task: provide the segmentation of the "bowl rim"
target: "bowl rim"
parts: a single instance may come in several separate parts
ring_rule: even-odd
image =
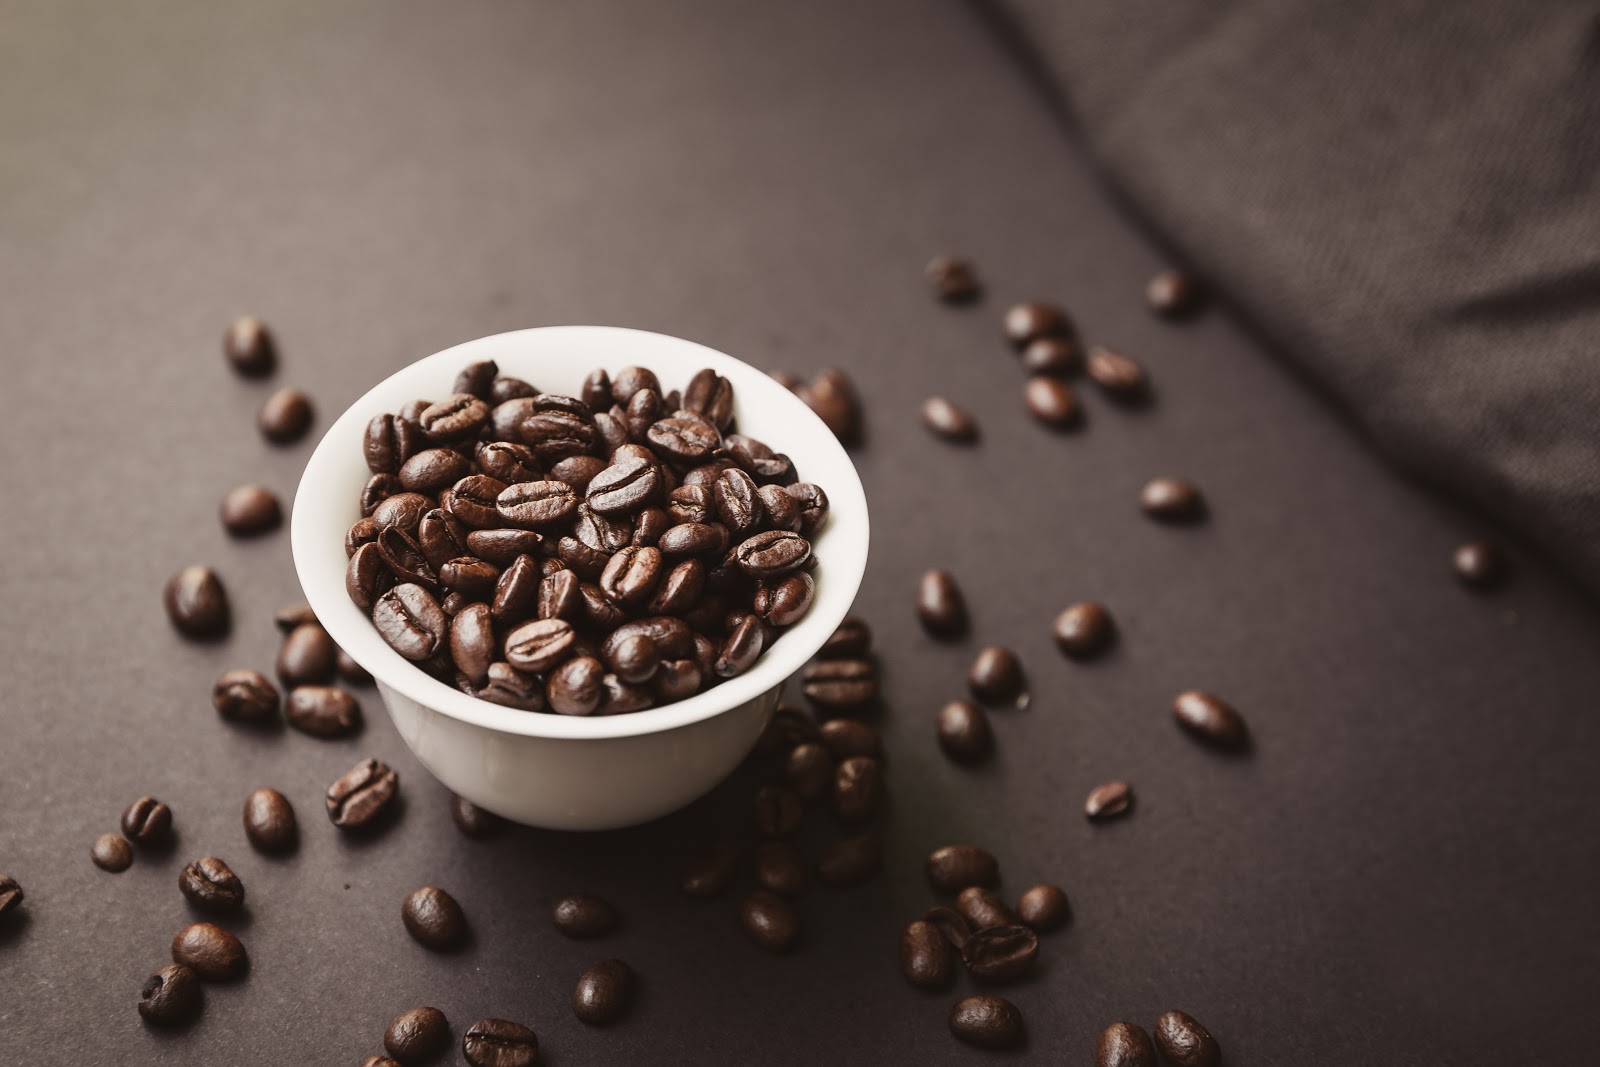
[[[871,528],[864,491],[852,460],[833,433],[799,397],[755,367],[710,347],[666,334],[617,326],[568,325],[529,328],[485,336],[449,347],[399,369],[366,391],[329,426],[309,458],[297,487],[291,517],[291,544],[297,575],[308,602],[331,638],[383,686],[455,720],[507,734],[566,740],[598,740],[649,735],[678,729],[725,713],[782,684],[811,659],[851,609],[865,571]],[[469,695],[432,677],[391,649],[344,591],[344,540],[355,500],[347,507],[331,499],[331,484],[347,476],[351,456],[359,457],[365,428],[372,416],[396,410],[413,396],[443,395],[464,363],[495,358],[503,371],[538,383],[537,360],[562,359],[561,348],[598,349],[618,354],[584,366],[643,364],[662,359],[694,361],[731,379],[740,408],[752,402],[783,413],[784,435],[802,443],[786,447],[806,478],[818,464],[827,471],[818,478],[830,501],[830,520],[818,536],[817,594],[811,609],[744,673],[684,700],[638,712],[608,716],[573,716],[508,708]],[[505,366],[506,356],[516,356],[527,347],[529,366]],[[340,581],[332,589],[325,580],[335,553]]]

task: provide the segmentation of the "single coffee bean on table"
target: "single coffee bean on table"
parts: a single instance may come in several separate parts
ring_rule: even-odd
[[[934,569],[924,573],[918,585],[917,614],[925,631],[938,638],[951,639],[965,634],[968,626],[968,615],[965,599],[953,575],[946,570]]]
[[[1190,1016],[1180,1011],[1169,1011],[1159,1018],[1154,1029],[1154,1042],[1163,1057],[1174,1067],[1217,1067],[1221,1062],[1221,1053],[1219,1045],[1206,1028]]]
[[[452,794],[450,803],[452,819],[457,828],[463,835],[473,839],[486,839],[500,830],[504,825],[504,820],[499,816],[482,808],[459,796]]]
[[[277,689],[265,675],[249,668],[226,671],[215,683],[212,694],[213,706],[220,716],[230,721],[259,725],[275,722],[279,711],[280,695]]]
[[[949,1026],[955,1037],[968,1044],[985,1049],[1002,1050],[1014,1048],[1021,1044],[1024,1038],[1024,1026],[1021,1013],[1011,1001],[990,994],[965,997],[954,1005],[949,1016]]]
[[[987,984],[1006,984],[1017,981],[1031,972],[1038,955],[1038,938],[1032,929],[1021,925],[1007,925],[974,930],[961,949],[963,964],[975,980]]]
[[[992,753],[994,745],[993,733],[988,714],[980,707],[968,701],[953,701],[943,706],[937,718],[937,734],[940,747],[949,758],[959,763],[971,765],[983,761]]]
[[[791,840],[778,839],[764,841],[755,848],[754,861],[756,880],[762,887],[785,896],[796,896],[808,888],[810,880],[810,866],[800,848]]]
[[[274,614],[274,622],[279,631],[286,634],[301,624],[318,622],[316,615],[308,602],[302,600],[285,606],[277,610]]]
[[[234,934],[212,923],[203,922],[187,925],[174,937],[171,947],[173,962],[189,967],[202,981],[215,982],[231,981],[242,977],[248,968],[248,957],[243,945]]]
[[[325,796],[326,808],[330,821],[338,828],[349,831],[361,831],[376,828],[392,809],[399,792],[398,774],[377,759],[368,758],[359,763],[329,787]]]
[[[1020,658],[1010,649],[1002,646],[984,647],[977,655],[968,671],[968,686],[974,696],[986,703],[997,704],[1017,701],[1024,694],[1025,678]]]
[[[1241,714],[1225,701],[1206,692],[1195,690],[1178,694],[1172,706],[1174,716],[1180,726],[1193,737],[1221,749],[1240,750],[1249,747],[1249,731]]]
[[[741,907],[741,922],[746,935],[760,947],[774,953],[789,952],[799,945],[802,934],[802,928],[799,916],[792,905],[785,898],[766,889],[757,889],[746,898]]]
[[[1038,932],[1047,932],[1063,925],[1070,919],[1070,905],[1066,894],[1060,887],[1050,884],[1041,884],[1032,887],[1023,893],[1018,901],[1017,912],[1021,922]]]
[[[324,685],[333,681],[336,673],[338,648],[320,623],[311,622],[300,625],[285,636],[280,646],[276,661],[276,672],[283,684],[291,688],[304,685]]]
[[[943,846],[931,853],[926,862],[925,869],[929,881],[934,889],[954,893],[968,886],[994,887],[999,881],[998,863],[993,855],[977,846],[961,844]]]
[[[483,1018],[472,1024],[464,1035],[462,1043],[463,1054],[470,1067],[535,1067],[538,1061],[538,1040],[535,1031],[518,1023],[496,1018]]]
[[[861,425],[861,407],[854,385],[843,372],[830,367],[821,372],[809,382],[799,383],[791,388],[828,427],[847,448],[859,442]]]
[[[239,375],[251,378],[263,377],[271,373],[276,363],[275,345],[270,331],[258,318],[246,316],[238,319],[229,325],[223,336],[223,352],[228,362]]]
[[[425,947],[438,952],[454,951],[464,946],[468,938],[468,925],[465,915],[458,902],[447,892],[434,886],[423,886],[408,894],[402,906],[402,919],[405,927],[414,940]]]
[[[925,266],[924,275],[939,300],[948,304],[972,303],[981,295],[982,287],[975,268],[971,262],[963,258],[951,256],[937,256]]]
[[[1452,556],[1452,566],[1459,579],[1468,586],[1479,589],[1491,589],[1503,583],[1509,572],[1509,563],[1503,551],[1494,543],[1484,540],[1475,540],[1462,545],[1455,550]]]
[[[1170,319],[1181,319],[1194,313],[1201,305],[1204,290],[1195,276],[1183,270],[1169,269],[1157,273],[1146,284],[1145,299],[1148,306],[1159,316]]]
[[[258,788],[247,796],[243,810],[242,819],[247,838],[258,851],[271,854],[282,854],[293,850],[298,842],[297,820],[292,806],[287,797],[276,789]]]
[[[1142,1028],[1134,1024],[1119,1021],[1108,1026],[1098,1039],[1095,1056],[1095,1067],[1157,1067],[1156,1053],[1150,1038]]]
[[[1038,374],[1029,379],[1024,388],[1024,404],[1031,415],[1040,423],[1050,428],[1059,430],[1073,427],[1082,421],[1082,409],[1076,394],[1072,388],[1054,376]]]
[[[921,989],[938,990],[948,988],[955,976],[954,955],[951,946],[939,929],[930,922],[918,920],[909,925],[902,936],[900,948],[900,959],[903,973],[911,984]]]
[[[336,687],[324,685],[301,685],[291,691],[285,706],[285,715],[291,727],[307,735],[323,739],[347,738],[356,735],[363,728],[364,720],[359,703],[350,693]]]
[[[131,803],[121,815],[121,828],[124,835],[133,843],[140,846],[161,846],[169,841],[173,825],[172,812],[166,804],[151,796],[143,796]]]
[[[1087,375],[1111,400],[1129,406],[1140,404],[1149,399],[1150,387],[1147,373],[1138,362],[1129,357],[1101,347],[1095,347],[1090,350],[1086,363]]]
[[[791,750],[785,762],[784,773],[787,784],[806,802],[814,801],[826,793],[831,786],[837,761],[832,752],[820,742],[804,742]]]
[[[881,872],[884,856],[884,842],[880,834],[868,832],[842,839],[825,851],[818,863],[818,878],[826,886],[837,889],[850,888],[864,883]]]
[[[881,762],[873,757],[855,756],[841,761],[836,769],[832,796],[834,813],[843,821],[850,823],[861,823],[873,816],[881,805],[884,791]]]
[[[224,914],[238,912],[244,905],[245,887],[235,872],[220,857],[208,856],[187,865],[180,873],[178,884],[183,895],[194,908],[211,913]]]
[[[1029,342],[1021,353],[1021,361],[1024,369],[1031,375],[1047,375],[1055,377],[1068,377],[1076,374],[1082,369],[1082,357],[1080,348],[1075,338],[1063,336],[1043,336]]]
[[[878,673],[876,665],[869,659],[828,659],[819,661],[806,668],[802,678],[801,692],[815,706],[828,712],[846,712],[862,708],[876,700],[878,693]]]
[[[842,760],[857,756],[870,756],[881,760],[884,754],[881,738],[877,730],[868,724],[857,720],[840,718],[826,721],[815,728],[815,737],[829,749],[836,758]]]
[[[165,1027],[181,1026],[193,1020],[200,1012],[203,1001],[200,979],[190,968],[181,964],[168,964],[148,978],[141,989],[138,1011],[141,1017],[149,1024]]]
[[[291,388],[285,388],[273,393],[264,404],[257,417],[258,428],[268,441],[280,445],[292,443],[303,437],[310,427],[313,416],[311,401],[305,393]]]
[[[1151,480],[1141,490],[1139,500],[1141,509],[1152,518],[1166,523],[1193,523],[1203,518],[1207,510],[1205,500],[1199,489],[1187,481],[1175,478],[1162,477]]]
[[[16,879],[0,872],[0,916],[14,911],[23,903],[25,896],[23,889]]]
[[[1015,348],[1022,349],[1032,342],[1042,337],[1072,337],[1076,332],[1072,320],[1065,310],[1053,304],[1035,301],[1016,304],[1007,310],[1002,323],[1004,336]]]
[[[566,936],[577,939],[588,939],[603,936],[615,930],[622,919],[616,908],[603,898],[591,893],[580,892],[563,896],[556,901],[552,909],[552,919],[558,931]]]
[[[1020,920],[1014,911],[991,889],[980,886],[967,886],[956,895],[955,909],[966,919],[971,930],[980,931],[996,927],[1020,925]]]
[[[196,565],[183,568],[169,580],[164,589],[164,605],[171,623],[185,636],[198,639],[211,639],[225,635],[231,626],[231,614],[227,594],[218,576],[210,567]]]
[[[1133,789],[1126,781],[1111,781],[1098,786],[1091,790],[1086,799],[1084,808],[1086,816],[1091,820],[1106,821],[1125,814],[1130,811],[1133,803]]]
[[[609,959],[593,966],[580,977],[573,994],[573,1012],[581,1021],[594,1025],[607,1025],[620,1019],[625,1012],[631,999],[635,980],[633,969],[621,959]]]
[[[384,1046],[389,1054],[406,1067],[430,1063],[443,1055],[451,1043],[449,1023],[443,1012],[432,1006],[421,1006],[407,1010],[391,1021],[385,1031]]]
[[[977,421],[966,411],[944,397],[934,396],[924,402],[921,409],[921,415],[924,425],[937,436],[951,442],[965,444],[975,442],[980,437]]]
[[[268,489],[259,485],[244,485],[231,490],[223,499],[219,508],[219,518],[228,533],[241,537],[254,536],[272,531],[282,524],[282,508],[277,496]]]
[[[1059,648],[1073,659],[1087,659],[1104,651],[1115,637],[1115,627],[1110,613],[1104,605],[1094,602],[1081,602],[1068,606],[1053,622],[1053,636]]]
[[[697,853],[685,866],[679,882],[683,891],[693,896],[710,897],[721,895],[730,888],[737,875],[741,853],[738,846],[730,842],[718,842]]]
[[[133,850],[127,839],[120,834],[108,833],[97,838],[91,847],[91,859],[97,867],[111,873],[119,873],[126,870],[133,862]]]

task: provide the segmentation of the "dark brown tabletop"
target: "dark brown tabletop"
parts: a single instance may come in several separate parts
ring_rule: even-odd
[[[1231,1065],[1579,1063],[1600,948],[1594,759],[1600,736],[1600,618],[1562,578],[1521,552],[1508,589],[1476,595],[1453,580],[1448,555],[1482,523],[1393,474],[1345,422],[1218,308],[1179,328],[1148,314],[1141,290],[1164,256],[1118,208],[976,12],[960,3],[325,3],[108,5],[12,0],[0,15],[0,318],[6,596],[0,734],[0,867],[26,887],[26,905],[0,927],[0,1064],[358,1064],[400,1010],[432,1003],[461,1031],[481,1015],[531,1024],[550,1064],[983,1062],[945,1029],[951,993],[919,994],[898,973],[899,930],[933,901],[920,867],[931,847],[973,840],[999,855],[1006,893],[1057,880],[1072,896],[1073,925],[1047,937],[1038,977],[1006,991],[1027,1017],[1026,1062],[1088,1063],[1102,1027],[1180,1007],[1210,1026]],[[222,493],[247,480],[291,494],[312,442],[274,449],[254,431],[254,412],[272,387],[293,383],[316,398],[318,427],[392,369],[465,338],[553,323],[618,323],[692,337],[765,368],[847,368],[870,410],[858,463],[873,507],[876,543],[858,608],[875,626],[885,678],[890,850],[885,876],[858,890],[805,895],[806,945],[790,958],[767,956],[739,932],[736,899],[697,901],[677,891],[677,863],[704,836],[746,826],[752,772],[655,826],[590,836],[520,830],[475,843],[452,828],[444,791],[410,757],[369,689],[366,734],[346,743],[230,729],[208,706],[212,679],[232,665],[271,669],[274,609],[299,598],[285,535],[232,542],[214,517]],[[1020,370],[997,336],[1002,308],[1028,296],[1061,300],[1091,340],[1132,352],[1152,369],[1155,404],[1126,413],[1085,385],[1083,428],[1052,435],[1023,414]],[[174,1036],[146,1030],[135,1011],[139,988],[190,914],[174,883],[184,861],[221,854],[248,884],[249,979],[209,990],[202,1020]],[[983,643],[1015,646],[1031,677],[1031,706],[994,713],[999,752],[980,770],[959,769],[937,751],[932,720]],[[399,769],[407,805],[397,826],[365,845],[341,838],[320,814],[324,786],[368,753]],[[189,562],[212,563],[228,582],[239,622],[222,645],[184,643],[160,613],[162,582]],[[91,866],[88,846],[146,791],[173,806],[178,846],[114,876]],[[1219,692],[1247,716],[1257,744],[1248,758],[1220,758],[1180,734],[1166,709],[1180,689]],[[434,956],[406,937],[398,913],[407,891],[431,882],[459,897],[476,935],[464,953]],[[592,1030],[568,1006],[578,974],[611,955],[638,969],[643,993],[626,1022]],[[952,646],[930,641],[911,613],[917,575],[932,565],[954,570],[974,608],[974,635]],[[268,860],[244,843],[238,811],[255,785],[282,788],[302,815],[300,851]],[[1085,597],[1111,605],[1123,640],[1101,663],[1073,665],[1051,645],[1052,616]],[[282,365],[268,385],[236,379],[218,354],[222,327],[249,312],[278,331]],[[1138,515],[1138,487],[1159,473],[1192,477],[1211,501],[1209,522],[1171,530]],[[625,926],[599,942],[566,941],[549,924],[551,900],[581,886],[614,900]],[[978,261],[990,295],[971,310],[937,306],[919,275],[927,257],[951,250]],[[929,438],[916,410],[934,392],[958,399],[982,421],[981,444],[956,449]],[[1080,810],[1090,787],[1116,777],[1136,786],[1132,815],[1097,827]]]

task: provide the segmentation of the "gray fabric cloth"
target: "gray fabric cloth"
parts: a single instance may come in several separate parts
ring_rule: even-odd
[[[1170,0],[994,0],[1061,94],[1096,157],[1139,212],[1294,361],[1331,392],[1398,466],[1477,505],[1546,550],[1593,592],[1600,588],[1600,3],[1492,0],[1244,0],[1174,3]]]

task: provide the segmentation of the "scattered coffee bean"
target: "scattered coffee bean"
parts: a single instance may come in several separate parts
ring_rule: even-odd
[[[1194,276],[1182,270],[1170,269],[1161,272],[1152,277],[1146,285],[1145,296],[1148,306],[1160,316],[1172,319],[1182,318],[1193,313],[1202,301],[1202,287]]]
[[[22,904],[25,895],[22,888],[15,878],[0,872],[0,916],[12,912]]]
[[[273,393],[267,400],[259,412],[257,422],[261,433],[273,444],[288,444],[296,441],[305,435],[312,422],[312,408],[309,396],[298,390],[286,388]]]
[[[1029,342],[1023,350],[1021,360],[1024,369],[1031,375],[1049,375],[1057,377],[1067,377],[1078,373],[1082,365],[1082,358],[1079,346],[1075,338],[1063,336],[1044,336]]]
[[[863,822],[872,816],[882,804],[883,786],[881,763],[873,757],[857,756],[842,760],[835,771],[833,794],[833,808],[839,819],[852,823]]]
[[[979,886],[968,886],[957,894],[955,908],[966,920],[971,931],[986,930],[994,927],[1018,925],[1020,921],[1015,913],[992,890]]]
[[[172,624],[186,636],[203,639],[223,636],[230,627],[231,617],[227,595],[219,578],[210,567],[196,565],[182,569],[170,579],[164,590],[165,609]]]
[[[193,907],[202,911],[220,914],[236,912],[243,907],[245,891],[242,881],[221,858],[208,856],[187,865],[180,874],[178,884],[181,892]]]
[[[463,1054],[470,1067],[535,1067],[538,1060],[538,1040],[535,1032],[528,1027],[502,1019],[486,1018],[477,1021],[465,1032],[462,1045]]]
[[[275,344],[267,327],[257,318],[246,316],[235,320],[226,330],[223,339],[223,351],[226,358],[235,371],[242,376],[253,378],[262,377],[272,372],[276,362]]]
[[[931,636],[948,639],[964,634],[968,625],[968,615],[964,597],[952,574],[948,571],[935,569],[924,573],[918,586],[917,613],[923,627]]]
[[[683,871],[680,884],[684,892],[700,897],[711,897],[720,895],[729,889],[737,874],[740,855],[739,848],[730,842],[720,842],[709,847],[692,858]]]
[[[973,932],[965,917],[953,908],[942,906],[936,906],[925,912],[921,919],[934,927],[951,947],[958,951],[965,945]]]
[[[593,1025],[605,1025],[615,1022],[624,1014],[631,999],[635,979],[633,970],[621,959],[609,959],[593,966],[580,977],[573,995],[573,1011],[580,1020]]]
[[[274,854],[286,853],[295,849],[298,839],[297,820],[291,803],[281,792],[270,788],[258,788],[248,795],[243,809],[242,820],[247,838],[258,851]]]
[[[778,786],[764,786],[758,790],[754,802],[756,827],[764,837],[782,837],[794,833],[799,827],[804,817],[804,801],[794,789]]]
[[[1038,940],[1034,931],[1023,925],[1004,925],[975,930],[961,949],[963,964],[976,981],[987,984],[1006,984],[1022,978],[1032,970],[1038,954]]]
[[[1079,659],[1092,657],[1107,648],[1115,636],[1115,627],[1109,612],[1101,603],[1081,602],[1069,606],[1056,619],[1053,626],[1053,634],[1058,647],[1069,656]]]
[[[918,920],[908,926],[901,939],[900,956],[902,971],[909,982],[918,988],[930,990],[941,990],[950,986],[955,974],[951,947],[939,930],[929,922]]]
[[[473,839],[485,839],[500,831],[505,821],[499,816],[475,805],[462,797],[451,794],[451,812],[453,821],[458,829],[463,835]]]
[[[333,681],[336,671],[338,648],[321,624],[312,622],[298,626],[285,637],[280,647],[276,663],[277,674],[286,686],[320,685]]]
[[[158,846],[166,844],[170,838],[173,822],[172,812],[166,804],[151,796],[143,796],[131,803],[123,812],[121,818],[121,828],[124,835],[133,843],[140,846]]]
[[[338,649],[336,655],[336,672],[339,678],[347,684],[355,686],[368,686],[373,684],[373,676],[352,657],[342,649]]]
[[[241,669],[226,671],[213,686],[213,707],[223,718],[232,721],[256,724],[267,723],[276,720],[280,702],[279,692],[263,674],[255,670]]]
[[[1062,926],[1070,917],[1070,906],[1065,892],[1056,885],[1042,884],[1029,888],[1019,899],[1017,912],[1021,922],[1038,932],[1046,932]]]
[[[795,896],[805,891],[809,884],[810,876],[809,865],[804,855],[792,841],[780,839],[764,841],[755,849],[754,864],[757,882],[765,888],[785,896]]]
[[[968,672],[968,685],[974,695],[984,702],[993,704],[1015,702],[1023,693],[1025,680],[1021,662],[1011,649],[999,646],[990,646],[980,650]]]
[[[119,873],[127,869],[133,862],[133,852],[128,840],[120,834],[107,833],[96,839],[91,848],[91,857],[96,866],[103,870],[113,873]]]
[[[285,716],[290,726],[307,735],[324,739],[346,738],[358,734],[363,728],[364,720],[359,703],[351,694],[335,687],[320,685],[303,685],[291,690],[285,706]]]
[[[424,886],[413,891],[406,897],[402,907],[402,920],[411,937],[425,947],[438,952],[449,952],[461,948],[466,942],[468,935],[467,920],[458,902],[446,891],[432,886]]]
[[[1040,337],[1071,337],[1075,332],[1072,320],[1064,310],[1055,305],[1039,302],[1028,302],[1015,305],[1006,312],[1003,322],[1004,337],[1015,347],[1021,349]]]
[[[818,652],[818,657],[826,659],[859,659],[868,655],[872,642],[872,633],[869,625],[863,618],[853,615],[846,615]]]
[[[843,372],[830,368],[819,373],[811,382],[799,385],[794,391],[822,420],[842,443],[848,447],[856,443],[860,435],[860,405],[854,386]]]
[[[1503,551],[1493,543],[1481,539],[1461,545],[1452,555],[1452,565],[1459,579],[1469,586],[1481,589],[1493,588],[1504,582],[1509,570],[1509,564]]]
[[[1179,725],[1196,738],[1221,748],[1238,750],[1249,746],[1249,734],[1242,716],[1230,705],[1213,695],[1200,691],[1186,691],[1175,698],[1172,709]]]
[[[823,884],[833,888],[850,888],[865,882],[878,874],[882,867],[884,855],[884,845],[881,836],[873,832],[844,838],[825,852],[818,863],[818,877]]]
[[[833,754],[837,759],[846,759],[856,756],[869,756],[881,759],[883,754],[881,737],[873,727],[857,720],[843,719],[833,719],[816,726],[816,736]]]
[[[298,626],[310,622],[318,622],[317,617],[307,601],[300,601],[285,606],[274,613],[274,621],[276,626],[281,632],[286,634]]]
[[[1125,781],[1112,781],[1096,787],[1089,793],[1085,803],[1085,813],[1090,820],[1108,820],[1127,813],[1133,805],[1133,788]]]
[[[741,923],[746,934],[758,945],[768,951],[778,953],[787,952],[798,946],[802,931],[798,913],[786,899],[766,889],[757,889],[746,898],[741,907]]]
[[[1014,1048],[1022,1043],[1024,1036],[1023,1020],[1020,1012],[1013,1003],[1001,997],[989,995],[968,996],[957,1002],[951,1010],[949,1024],[952,1033],[963,1042],[980,1048],[999,1050]]]
[[[860,708],[873,702],[878,696],[878,671],[872,661],[864,659],[830,659],[817,662],[805,670],[802,682],[802,692],[813,705],[828,711],[847,711]]]
[[[325,799],[329,820],[340,829],[358,831],[376,827],[391,807],[399,791],[398,774],[378,760],[369,758],[359,763],[329,787]]]
[[[386,1028],[384,1046],[391,1056],[401,1064],[409,1066],[429,1063],[443,1055],[450,1044],[449,1024],[443,1012],[431,1006],[411,1008],[395,1018]]]
[[[1125,1022],[1115,1022],[1101,1034],[1096,1046],[1095,1067],[1157,1067],[1155,1050],[1148,1035],[1141,1027]]]
[[[189,967],[202,981],[221,982],[236,980],[244,974],[248,967],[248,958],[244,947],[237,937],[225,929],[208,922],[189,924],[175,936],[171,944],[171,954],[174,962]]]
[[[1156,478],[1147,483],[1141,491],[1139,500],[1141,509],[1148,515],[1158,520],[1173,523],[1183,523],[1196,521],[1204,516],[1206,509],[1203,497],[1198,489],[1190,483],[1177,478]]]
[[[181,964],[170,964],[163,967],[146,980],[141,990],[138,1012],[146,1022],[158,1026],[180,1026],[194,1019],[200,1012],[203,996],[199,979],[191,969]]]
[[[792,789],[806,802],[813,801],[827,793],[832,784],[836,761],[831,751],[820,742],[805,742],[792,749],[785,762],[785,778]]]
[[[1087,374],[1111,400],[1125,404],[1137,404],[1147,399],[1149,394],[1148,377],[1143,367],[1131,358],[1104,348],[1096,347],[1090,350],[1086,364]]]
[[[925,276],[939,300],[948,304],[970,303],[981,295],[981,286],[974,267],[969,261],[958,257],[940,256],[931,260],[924,269]]]
[[[948,441],[959,443],[970,443],[976,441],[979,435],[978,425],[971,415],[946,398],[936,396],[925,400],[921,410],[923,424],[936,435]]]
[[[1180,1011],[1169,1011],[1159,1018],[1154,1029],[1154,1042],[1161,1055],[1175,1067],[1218,1067],[1221,1061],[1221,1053],[1218,1044],[1204,1026],[1190,1016]]]
[[[975,764],[987,758],[993,750],[993,734],[988,715],[983,709],[967,701],[955,701],[946,704],[940,711],[937,722],[937,735],[941,749],[950,759],[963,764]]]
[[[610,933],[620,924],[621,918],[615,907],[601,897],[584,891],[560,897],[552,908],[552,919],[558,931],[571,938],[580,939],[596,938]]]
[[[926,861],[926,874],[933,889],[954,893],[966,887],[974,885],[993,888],[999,881],[998,863],[992,854],[973,845],[948,845],[935,850]]]
[[[243,485],[232,490],[224,497],[219,509],[219,517],[225,529],[234,536],[253,536],[274,530],[281,524],[282,518],[281,506],[276,495],[266,488],[258,485]]]
[[[1039,374],[1030,378],[1024,387],[1024,403],[1031,415],[1041,423],[1054,429],[1065,429],[1076,425],[1082,418],[1082,410],[1076,394],[1070,387],[1053,376]]]

